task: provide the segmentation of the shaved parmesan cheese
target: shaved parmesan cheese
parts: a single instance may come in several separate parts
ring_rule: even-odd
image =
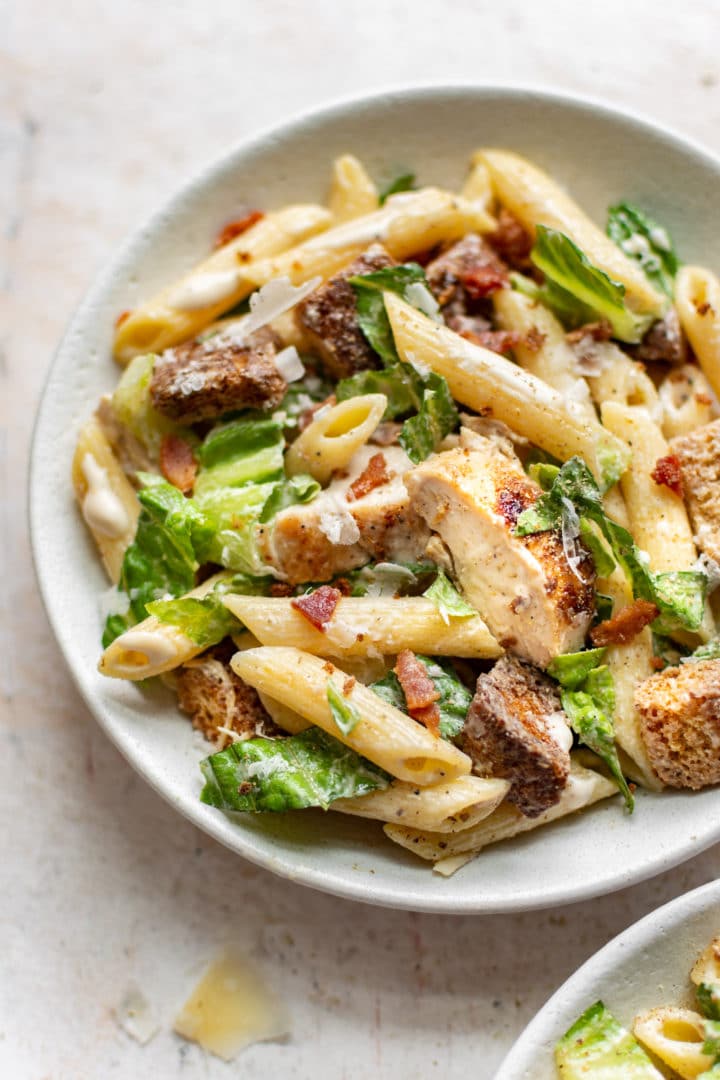
[[[405,287],[404,293],[406,300],[416,308],[434,320],[439,322],[443,322],[440,312],[440,308],[435,298],[426,285],[421,282],[413,282]]]
[[[253,1043],[280,1038],[290,1033],[289,1015],[283,1005],[264,983],[260,974],[238,950],[229,947],[209,967],[175,1020],[174,1030],[184,1038],[198,1043],[202,1048],[226,1061],[231,1061],[245,1048]]]
[[[294,287],[286,275],[269,281],[249,298],[250,313],[242,324],[242,334],[245,339],[253,333],[293,307],[317,288],[321,283],[321,279],[318,275],[302,285]]]
[[[580,573],[578,568],[583,560],[583,555],[577,546],[580,535],[580,523],[578,514],[573,504],[566,496],[562,497],[563,510],[561,522],[561,529],[563,548],[567,562],[574,576],[583,584],[587,584],[589,580]]]
[[[433,872],[444,877],[450,877],[456,872],[476,857],[475,854],[460,854],[441,859],[434,863],[432,868]]]
[[[302,378],[305,373],[305,369],[295,346],[289,346],[275,355],[275,364],[287,383],[291,383]]]
[[[149,1003],[138,987],[133,984],[128,987],[121,1003],[114,1011],[117,1022],[124,1031],[142,1045],[146,1044],[159,1032],[160,1025]]]
[[[119,590],[116,586],[113,586],[99,595],[99,603],[100,615],[103,622],[110,616],[117,615],[125,615],[129,611],[130,605],[130,597],[123,591]]]
[[[341,504],[337,499],[328,500],[330,504],[329,509],[323,512],[318,523],[318,527],[331,543],[349,547],[360,539],[360,531],[354,517]]]

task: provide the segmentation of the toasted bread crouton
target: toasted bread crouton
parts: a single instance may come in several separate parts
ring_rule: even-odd
[[[192,423],[216,418],[230,411],[248,408],[269,410],[277,407],[285,393],[288,384],[275,364],[276,337],[269,329],[261,328],[240,344],[223,335],[187,343],[165,351],[156,360],[150,385],[152,404],[161,414],[183,423]]]
[[[670,787],[698,789],[720,782],[720,660],[706,660],[665,669],[641,683],[635,691],[635,705],[641,720],[641,732],[651,762],[662,781]]]
[[[716,561],[720,561],[720,418],[686,435],[676,437],[669,443],[671,452],[680,462],[683,489],[697,544],[702,551]]]
[[[311,351],[317,354],[327,375],[340,379],[351,375],[358,371],[381,366],[379,358],[366,341],[358,322],[355,292],[347,279],[353,276],[365,274],[393,265],[393,260],[380,244],[373,244],[346,268],[317,289],[298,305],[296,312],[298,322],[307,339]]]
[[[527,477],[514,453],[505,453],[495,440],[462,429],[460,447],[431,456],[404,477],[412,506],[439,535],[452,555],[456,575],[467,599],[480,613],[504,648],[543,668],[558,654],[582,649],[592,615],[594,600],[594,565],[587,549],[577,539],[573,552],[566,553],[560,534],[554,530],[523,537],[515,536],[515,525],[523,510],[534,505],[543,491]],[[570,553],[574,566],[567,561]]]
[[[498,661],[490,672],[479,676],[473,701],[468,713],[463,734],[463,748],[473,760],[475,774],[506,779],[512,783],[507,797],[526,817],[535,817],[557,803],[569,777],[572,736],[555,686],[550,679],[531,666],[508,655]]]
[[[189,661],[178,669],[176,678],[179,708],[191,717],[193,727],[201,732],[219,751],[234,742],[233,734],[241,736],[270,735],[276,733],[276,728],[262,704],[256,691],[236,675],[228,663],[232,651],[221,645]]]

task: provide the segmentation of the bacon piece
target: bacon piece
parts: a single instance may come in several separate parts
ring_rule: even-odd
[[[547,335],[541,331],[535,326],[533,326],[526,332],[523,343],[531,352],[538,352],[545,342]]]
[[[683,494],[682,473],[680,460],[675,454],[669,454],[658,459],[651,473],[652,479],[659,485],[665,486],[682,499]]]
[[[159,463],[161,472],[167,481],[177,487],[182,493],[187,495],[192,492],[198,468],[198,464],[190,444],[175,434],[165,434],[162,439],[159,454]]]
[[[409,650],[404,650],[399,653],[394,670],[403,689],[409,714],[424,725],[435,734],[439,734],[440,713],[436,703],[441,696],[422,662]]]
[[[214,244],[214,248],[216,249],[224,246],[246,231],[263,218],[265,214],[258,210],[251,210],[244,217],[228,222],[219,232],[216,237]]]
[[[291,600],[291,605],[296,609],[319,631],[325,632],[328,624],[342,595],[340,591],[332,586],[324,585],[310,593]]]
[[[576,344],[580,342],[585,338],[590,338],[595,341],[600,342],[605,342],[611,339],[613,331],[610,323],[606,320],[599,321],[585,324],[567,333],[566,338],[567,342],[571,344]]]
[[[657,617],[659,610],[655,604],[644,599],[638,599],[625,607],[610,619],[600,623],[590,631],[590,637],[594,646],[601,647],[616,644],[625,644],[629,642]]]
[[[497,219],[497,227],[495,231],[486,235],[485,239],[490,243],[498,254],[513,267],[519,269],[526,269],[529,264],[529,257],[533,244],[533,239],[520,222],[508,209],[502,207]]]
[[[115,320],[115,329],[119,328],[130,316],[133,312],[129,309],[121,311]]]
[[[276,582],[271,585],[269,591],[271,597],[278,598],[285,598],[292,595],[293,591],[293,587],[286,583],[282,582]]]
[[[468,294],[473,299],[482,299],[509,285],[509,276],[504,269],[491,265],[479,265],[471,268],[461,275],[460,279]]]
[[[385,456],[380,452],[371,457],[366,467],[360,475],[349,487],[349,492],[353,498],[348,501],[359,499],[368,494],[376,488],[389,482],[395,474],[388,471]]]
[[[516,331],[496,330],[474,330],[466,329],[458,331],[462,337],[493,352],[503,355],[523,342],[523,335]]]

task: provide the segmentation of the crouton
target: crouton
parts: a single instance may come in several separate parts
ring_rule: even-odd
[[[686,435],[676,437],[669,443],[671,452],[679,460],[684,494],[686,503],[695,535],[695,541],[699,548],[712,559],[720,562],[720,418]]]
[[[640,716],[641,732],[651,762],[662,781],[670,787],[698,789],[720,782],[720,660],[706,660],[665,669],[641,683],[635,691],[635,706]]]
[[[272,332],[263,328],[250,336],[242,345],[223,335],[180,345],[161,354],[156,360],[150,385],[150,393],[153,405],[163,415],[187,424],[216,418],[230,411],[249,408],[271,410],[281,402],[287,388],[286,381],[274,363],[276,340]]]
[[[572,737],[556,688],[550,679],[531,666],[510,656],[503,656],[490,672],[479,676],[473,701],[468,713],[463,734],[463,749],[472,757],[475,774],[506,779],[512,783],[507,798],[527,817],[538,816],[558,802],[569,777]]]
[[[221,645],[183,664],[175,673],[179,708],[191,717],[192,725],[220,750],[234,742],[233,733],[241,736],[274,735],[277,729],[262,705],[256,691],[237,676],[227,662],[234,651]]]
[[[358,371],[381,366],[380,359],[367,342],[358,322],[355,292],[347,279],[353,276],[365,274],[393,265],[393,260],[380,244],[373,244],[345,269],[330,279],[299,304],[296,310],[297,320],[307,339],[310,350],[317,354],[325,374],[337,379],[349,376]]]

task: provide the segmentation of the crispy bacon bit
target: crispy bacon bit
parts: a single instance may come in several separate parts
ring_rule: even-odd
[[[498,222],[496,230],[486,236],[487,241],[491,244],[499,255],[512,266],[518,269],[523,269],[527,267],[529,262],[529,255],[533,245],[533,239],[520,222],[508,209],[502,208],[498,216]]]
[[[394,670],[400,682],[404,692],[408,709],[411,713],[418,709],[429,707],[441,697],[429,675],[425,666],[415,655],[412,651],[406,649],[399,653]]]
[[[538,329],[536,326],[532,326],[525,335],[523,344],[532,352],[538,352],[545,342],[547,335]]]
[[[320,402],[315,403],[309,407],[299,416],[298,423],[298,433],[302,433],[313,421],[317,412],[326,406],[334,406],[337,402],[336,395],[331,393],[327,398]]]
[[[356,680],[353,676],[349,676],[344,680],[342,691],[344,696],[348,697],[352,691],[353,687],[355,686]]]
[[[625,644],[629,642],[657,617],[659,610],[655,604],[644,599],[637,599],[625,607],[610,619],[600,623],[590,631],[590,637],[594,646],[601,647],[616,644]]]
[[[695,392],[695,399],[699,404],[708,406],[712,404],[712,398],[707,394],[703,392]]]
[[[494,330],[465,330],[460,332],[460,336],[482,347],[499,354],[504,354],[518,345],[523,341],[523,335],[516,331]]]
[[[440,732],[440,714],[438,706],[435,703],[427,707],[413,711],[411,715],[417,721],[421,723],[433,734],[439,738]]]
[[[498,491],[496,502],[496,510],[504,519],[509,526],[514,526],[523,512],[534,503],[536,498],[530,484],[521,481],[509,482]]]
[[[317,629],[322,632],[326,631],[327,624],[331,620],[338,602],[342,595],[339,590],[331,586],[324,585],[310,593],[291,600],[291,605],[296,609]]]
[[[391,480],[394,475],[393,471],[388,473],[386,460],[383,454],[379,452],[370,458],[366,467],[360,475],[349,487],[349,492],[352,496],[352,500],[359,499],[368,494],[376,488],[385,484]]]
[[[707,301],[702,302],[702,303],[695,305],[697,314],[702,317],[712,310],[710,303]]]
[[[167,434],[162,438],[159,454],[159,463],[161,472],[167,481],[175,486],[184,494],[192,493],[198,467],[192,448],[185,440],[173,434]]]
[[[269,590],[270,596],[277,598],[285,598],[292,595],[294,589],[289,584],[282,582],[276,582],[271,585]]]
[[[214,244],[214,248],[216,249],[224,246],[246,231],[264,217],[264,213],[258,210],[251,210],[244,217],[229,222],[221,229],[216,238]]]
[[[566,339],[569,344],[577,344],[586,338],[590,338],[595,341],[600,342],[604,342],[610,340],[613,332],[611,324],[606,320],[599,321],[585,324],[576,329],[571,331],[566,334]]]
[[[114,324],[116,329],[120,327],[130,316],[133,312],[129,309],[122,311],[117,317]]]
[[[482,299],[509,285],[509,278],[507,273],[504,269],[491,265],[478,265],[461,274],[461,281],[471,299]]]
[[[332,676],[335,671],[335,667],[330,661],[326,661],[323,665],[323,669],[328,675]]]
[[[349,579],[341,577],[334,580],[334,587],[340,592],[342,596],[349,596],[352,594],[353,586]]]
[[[657,656],[650,657],[650,665],[653,669],[658,671],[663,669],[667,666],[665,661],[661,657]]]
[[[651,473],[652,479],[659,485],[664,485],[681,499],[683,495],[682,473],[680,459],[675,454],[669,454],[658,459]]]

